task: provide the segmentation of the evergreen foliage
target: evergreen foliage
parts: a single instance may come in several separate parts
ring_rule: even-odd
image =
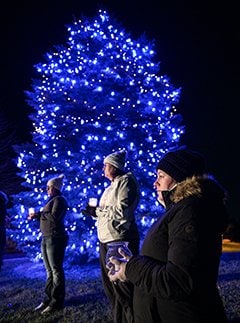
[[[156,164],[163,153],[178,146],[180,138],[184,131],[181,115],[177,113],[175,105],[179,102],[180,89],[173,86],[167,76],[161,75],[153,43],[142,36],[137,40],[133,40],[130,35],[115,19],[111,19],[107,12],[100,10],[95,18],[76,21],[67,27],[69,35],[67,44],[56,46],[52,52],[46,54],[43,62],[36,65],[37,77],[33,79],[31,91],[26,92],[28,104],[34,109],[30,116],[34,129],[32,134],[33,142],[17,146],[16,150],[19,155],[18,164],[26,181],[24,186],[31,191],[19,193],[15,198],[14,219],[9,233],[21,249],[36,260],[40,259],[40,234],[38,221],[28,222],[27,215],[29,206],[40,209],[47,200],[46,183],[50,178],[63,173],[66,178],[63,192],[69,203],[69,210],[66,219],[66,226],[70,236],[69,246],[66,251],[66,259],[69,264],[78,264],[88,262],[98,257],[98,242],[96,231],[95,220],[80,213],[90,197],[100,197],[105,187],[110,184],[102,175],[103,158],[114,151],[125,148],[128,153],[127,169],[132,170],[138,179],[141,187],[141,200],[136,216],[143,237],[146,228],[161,214],[153,189]]]

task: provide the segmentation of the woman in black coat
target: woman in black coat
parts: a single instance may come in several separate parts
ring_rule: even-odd
[[[146,236],[143,243],[140,256],[130,256],[128,250],[122,250],[122,254],[125,258],[124,263],[112,258],[116,270],[109,272],[110,281],[123,281],[128,280],[134,284],[134,315],[135,323],[186,323],[227,322],[217,284],[220,259],[222,251],[222,235],[226,229],[228,218],[225,206],[225,196],[224,191],[214,179],[208,175],[204,174],[204,162],[201,156],[197,153],[188,149],[180,149],[167,153],[159,162],[157,168],[157,178],[154,184],[157,192],[158,200],[166,209],[165,214],[153,224]]]
[[[42,302],[33,310],[41,313],[43,315],[53,313],[64,308],[65,292],[65,272],[63,268],[65,252],[68,241],[68,235],[65,229],[65,224],[64,222],[68,207],[68,203],[62,193],[63,180],[64,176],[62,173],[59,177],[54,177],[47,182],[47,191],[49,198],[41,211],[34,212],[30,210],[28,217],[29,220],[36,219],[40,221],[40,228],[42,236],[41,247],[41,251],[46,272],[45,295]]]

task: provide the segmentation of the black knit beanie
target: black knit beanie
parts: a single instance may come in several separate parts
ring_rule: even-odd
[[[204,158],[197,152],[193,151],[189,149],[178,149],[178,150],[167,152],[162,158],[157,165],[157,169],[162,170],[178,182],[182,181],[188,177],[195,175],[199,175],[203,174],[205,166]]]

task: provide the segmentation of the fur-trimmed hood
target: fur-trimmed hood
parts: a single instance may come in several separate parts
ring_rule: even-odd
[[[226,191],[224,189],[214,178],[214,177],[208,174],[205,174],[201,176],[194,176],[190,177],[183,181],[177,184],[177,185],[170,193],[169,199],[175,204],[185,198],[192,196],[204,197],[208,199],[217,199],[222,201],[226,201],[227,197]]]

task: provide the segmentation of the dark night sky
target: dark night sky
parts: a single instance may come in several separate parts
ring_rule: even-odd
[[[90,17],[97,15],[97,9],[107,9],[135,39],[145,33],[149,40],[155,40],[157,54],[160,62],[160,73],[168,75],[172,83],[177,87],[182,87],[181,101],[178,105],[178,112],[182,114],[186,128],[186,133],[182,138],[182,143],[200,151],[206,156],[208,169],[226,187],[230,194],[229,207],[232,214],[240,219],[239,204],[239,197],[240,193],[237,188],[239,159],[237,131],[239,127],[239,123],[236,117],[239,105],[237,98],[239,79],[239,66],[237,49],[239,45],[237,8],[231,7],[231,2],[223,4],[216,0],[201,1],[121,0],[97,1],[51,0],[31,1],[25,0],[16,5],[9,1],[2,5],[0,13],[1,17],[1,109],[5,108],[19,129],[19,135],[23,138],[27,138],[31,127],[26,117],[30,110],[25,101],[24,91],[30,88],[31,80],[34,76],[34,64],[42,61],[45,53],[53,49],[55,45],[67,43],[67,35],[66,25],[83,16]]]

